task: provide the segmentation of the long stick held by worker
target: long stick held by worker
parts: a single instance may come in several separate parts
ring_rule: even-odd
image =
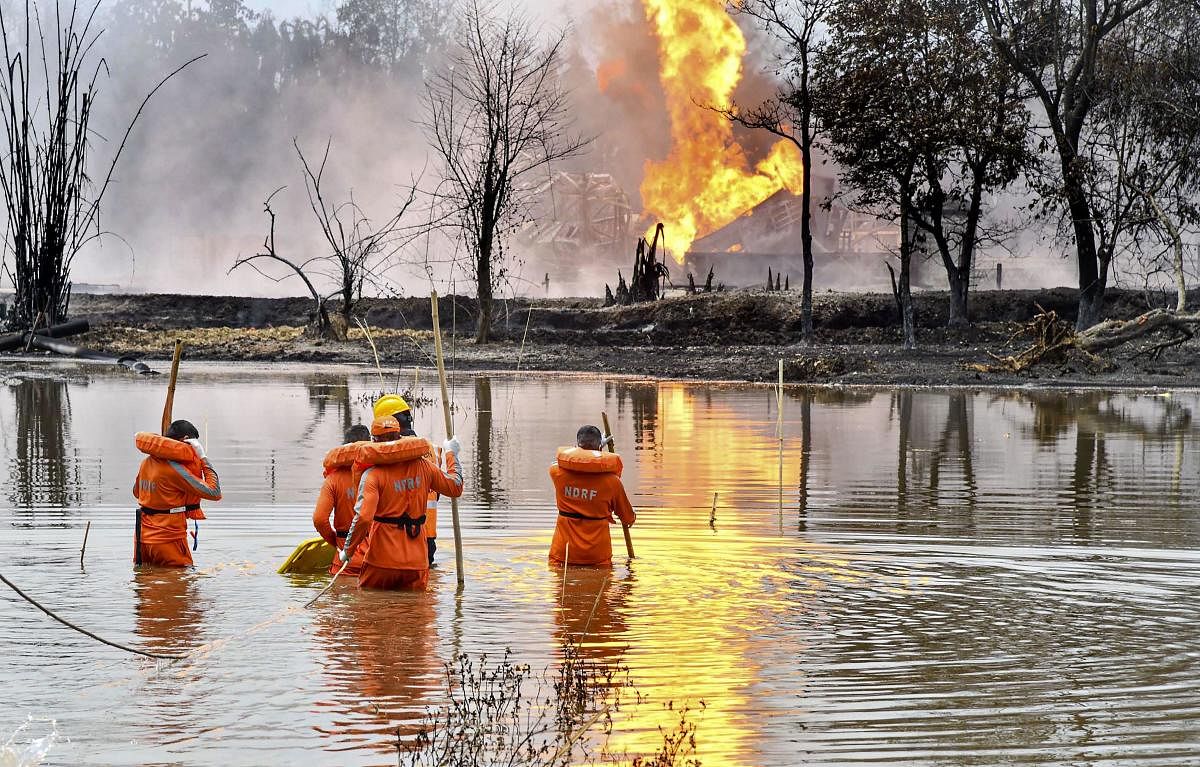
[[[616,453],[615,441],[611,427],[606,412],[602,412],[602,422],[605,434],[604,438],[604,442],[610,453]],[[626,549],[628,559],[632,560],[635,556],[631,535],[629,528],[629,524],[622,522],[622,528]]]
[[[431,316],[436,358],[447,438],[449,440],[455,437],[444,362],[439,313],[438,297],[436,291],[431,291]],[[455,548],[457,582],[460,587],[465,583],[464,563],[460,519],[457,498],[452,498],[451,503]]]

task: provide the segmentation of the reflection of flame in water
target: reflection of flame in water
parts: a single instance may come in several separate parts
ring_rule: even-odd
[[[784,187],[797,194],[803,188],[799,152],[791,141],[779,140],[753,171],[741,146],[734,140],[732,125],[725,117],[704,107],[728,105],[742,74],[742,60],[746,47],[745,37],[726,11],[724,0],[643,0],[644,9],[658,39],[661,80],[670,120],[672,147],[666,160],[646,163],[641,192],[646,211],[665,224],[668,248],[679,263],[696,238],[724,226]],[[601,68],[610,77],[613,66]]]
[[[778,465],[773,420],[765,415],[759,427],[680,384],[660,386],[657,441],[662,460],[639,460],[639,486],[661,498],[666,507],[645,511],[643,526],[634,526],[638,557],[633,566],[634,589],[626,619],[632,645],[625,657],[637,686],[652,697],[649,704],[627,710],[633,722],[615,727],[611,745],[616,752],[653,753],[663,742],[657,728],[674,729],[681,705],[691,706],[701,761],[706,765],[752,764],[760,722],[749,691],[760,681],[762,660],[753,647],[762,628],[778,622],[770,614],[787,609],[795,573],[780,568],[770,540],[747,532],[771,513],[777,498]],[[806,547],[806,582],[835,578],[847,574],[829,551]],[[785,452],[784,479],[797,476],[801,452],[793,441]],[[707,526],[712,491],[721,493],[716,535]],[[670,701],[676,710],[662,709]]]

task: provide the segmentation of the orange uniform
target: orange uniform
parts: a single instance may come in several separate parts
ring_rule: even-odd
[[[359,582],[363,588],[423,590],[427,586],[429,568],[426,529],[427,505],[430,491],[456,498],[462,494],[462,480],[456,457],[451,453],[446,454],[447,471],[443,472],[426,456],[430,451],[428,441],[415,437],[405,437],[397,441],[360,446],[359,462],[368,465],[362,473],[356,500],[355,516],[347,549],[353,552],[366,540]]]
[[[324,459],[325,479],[319,494],[313,515],[314,526],[320,536],[339,551],[344,547],[353,516],[356,497],[355,474],[353,467],[358,448],[357,442],[331,449]],[[345,575],[358,576],[361,567],[362,555],[357,552],[345,570]],[[336,574],[341,569],[341,562],[335,559],[330,568],[330,574]]]
[[[138,519],[139,529],[135,535],[135,546],[141,545],[134,562],[180,567],[191,566],[193,562],[187,543],[187,519],[204,519],[200,505],[201,499],[220,500],[222,495],[218,476],[208,459],[199,459],[189,444],[150,433],[139,433],[134,437],[137,448],[148,456],[141,463],[133,488],[133,495],[139,504]]]
[[[559,449],[556,462],[548,469],[554,486],[556,502],[559,513],[549,555],[551,562],[575,565],[609,565],[613,556],[609,527],[614,515],[627,525],[632,525],[636,517],[620,479],[622,464],[618,455],[575,447]]]

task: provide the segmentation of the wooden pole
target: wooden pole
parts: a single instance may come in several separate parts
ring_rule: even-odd
[[[778,467],[778,500],[781,519],[783,510],[783,460],[784,438],[782,409],[783,405],[784,362],[780,358],[778,365],[777,408]]]
[[[173,402],[176,386],[179,366],[182,354],[183,344],[181,340],[177,339],[175,343],[166,399],[162,419],[161,432],[165,435],[172,421]]]
[[[181,360],[183,345],[182,340],[176,338],[169,379],[168,387],[161,424],[161,433],[165,436],[173,419],[173,401],[177,382],[179,365]],[[141,566],[142,562],[142,512],[140,506],[135,512],[135,543],[134,562],[136,566]]]
[[[87,541],[90,530],[90,520],[88,520],[85,529],[85,533],[81,550],[80,560],[81,570],[84,566],[84,559]]]
[[[602,412],[602,421],[606,437],[606,444],[610,452],[615,453],[615,440],[612,434],[606,412]],[[622,526],[628,559],[633,559],[635,556],[629,528],[623,521]]]
[[[431,308],[436,357],[444,415],[447,439],[453,437],[454,433],[443,354],[439,314],[438,299],[436,291],[431,291]],[[457,498],[451,498],[451,503],[455,548],[457,584],[461,588],[465,582],[462,540]]]

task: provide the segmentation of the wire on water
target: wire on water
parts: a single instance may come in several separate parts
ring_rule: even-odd
[[[64,619],[39,603],[6,578],[0,573],[0,580],[25,600],[58,622],[86,636],[109,646],[135,654],[160,660],[182,660],[185,656],[179,655],[155,653],[134,648],[103,638]]]

